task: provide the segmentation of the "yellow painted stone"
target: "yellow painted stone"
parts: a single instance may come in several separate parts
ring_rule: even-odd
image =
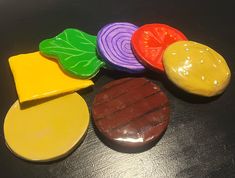
[[[229,68],[225,60],[222,56],[212,49],[207,46],[191,41],[180,41],[174,43],[167,48],[164,53],[163,60],[165,71],[169,79],[175,84],[179,87],[188,92],[199,95],[206,96],[210,97],[222,93],[228,84],[230,80],[231,73]]]
[[[11,57],[9,60],[10,67],[12,71],[20,103],[21,102],[43,98],[60,94],[65,93],[77,91],[77,90],[91,86],[94,83],[90,80],[77,79],[70,76],[64,73],[60,68],[58,64],[54,61],[46,58],[39,53],[41,52],[33,52],[35,53],[23,54]]]
[[[83,137],[89,125],[89,113],[87,105],[81,96],[76,93],[73,93],[45,102],[23,109],[20,108],[20,105],[18,99],[11,107],[6,116],[4,123],[4,134],[7,146],[9,147],[11,151],[21,158],[32,161],[48,161],[60,158],[71,152]]]

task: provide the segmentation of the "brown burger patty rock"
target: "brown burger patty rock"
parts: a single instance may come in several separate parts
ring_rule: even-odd
[[[169,109],[167,96],[162,92],[158,86],[149,80],[142,78],[125,78],[113,81],[105,85],[95,97],[93,104],[92,112],[95,125],[100,133],[108,139],[123,146],[134,147],[144,146],[146,144],[159,139],[166,129],[169,122]]]

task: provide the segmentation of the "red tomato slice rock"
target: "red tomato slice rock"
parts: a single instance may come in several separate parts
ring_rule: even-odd
[[[183,33],[176,29],[164,24],[146,24],[134,32],[131,42],[133,50],[136,56],[140,61],[141,62],[148,67],[149,67],[154,70],[158,70],[159,71],[164,72],[164,69],[162,61],[164,51],[169,45],[177,41],[183,40],[187,40],[187,39]]]

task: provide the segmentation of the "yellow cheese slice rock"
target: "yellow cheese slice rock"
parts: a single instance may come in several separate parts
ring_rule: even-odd
[[[11,57],[9,60],[10,67],[12,71],[20,103],[21,102],[38,99],[70,92],[77,91],[77,90],[91,86],[94,83],[90,80],[77,79],[70,76],[64,73],[60,68],[58,64],[54,61],[46,58],[39,53],[41,52],[33,52],[35,53],[23,54]]]
[[[199,95],[210,97],[222,93],[228,84],[230,80],[231,73],[229,68],[225,60],[222,56],[212,49],[207,46],[191,41],[180,41],[174,43],[167,48],[164,53],[163,60],[165,71],[169,79],[179,87],[188,92]]]
[[[67,95],[51,100],[25,109],[21,109],[18,99],[11,107],[6,116],[4,123],[4,134],[7,145],[13,153],[22,158],[31,161],[48,161],[60,158],[71,152],[83,137],[89,125],[89,112],[86,104],[82,97],[76,93]]]

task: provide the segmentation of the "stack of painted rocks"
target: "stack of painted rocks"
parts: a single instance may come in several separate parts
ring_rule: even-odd
[[[95,97],[92,108],[92,113],[94,124],[101,136],[111,144],[132,150],[154,144],[164,133],[168,125],[170,112],[168,98],[155,83],[144,77],[144,71],[149,70],[156,71],[155,75],[165,75],[177,86],[187,92],[207,97],[218,95],[224,91],[230,80],[230,71],[224,58],[211,48],[202,44],[188,40],[183,33],[176,29],[164,24],[149,24],[139,27],[129,23],[112,23],[105,26],[99,31],[96,37],[76,29],[67,29],[54,38],[43,40],[38,47],[40,51],[28,54],[23,54],[11,57],[9,62],[13,75],[19,99],[12,106],[6,116],[4,124],[4,133],[7,145],[12,152],[21,158],[33,161],[51,161],[62,157],[70,153],[81,141],[84,137],[89,124],[90,117],[86,103],[76,91],[94,85],[91,80],[103,67],[107,70],[116,70],[122,72],[143,74],[143,78],[137,77],[124,78],[107,83]]]

